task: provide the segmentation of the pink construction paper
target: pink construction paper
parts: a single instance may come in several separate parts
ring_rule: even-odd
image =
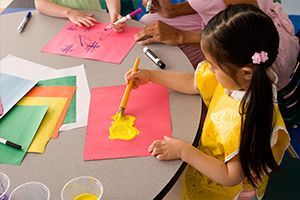
[[[107,24],[98,23],[92,27],[80,27],[70,22],[59,32],[59,33],[55,35],[47,45],[43,47],[42,52],[57,54],[68,56],[85,58],[97,60],[105,62],[116,63],[121,63],[124,58],[135,44],[134,35],[138,33],[142,29],[137,27],[126,27],[124,31],[120,33],[116,32],[111,29],[106,31],[104,30]]]
[[[88,122],[84,154],[84,160],[89,160],[106,159],[143,156],[150,156],[148,149],[149,146],[154,140],[161,139],[166,135],[171,137],[172,133],[171,128],[170,109],[168,92],[167,88],[151,83],[140,87],[139,89],[133,90],[131,92],[125,112],[125,114],[132,115],[136,117],[135,127],[140,131],[139,135],[134,139],[129,141],[119,140],[113,140],[109,139],[109,132],[108,130],[112,121],[111,116],[117,112],[120,104],[121,99],[125,89],[125,86],[117,86],[109,87],[93,88],[91,94],[91,99]]]

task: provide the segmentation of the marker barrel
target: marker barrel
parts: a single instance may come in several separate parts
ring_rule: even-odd
[[[165,69],[166,66],[165,63],[158,58],[155,53],[148,48],[146,47],[143,48],[144,53],[148,56],[147,57],[151,58],[149,59],[152,60],[159,68],[164,69]]]

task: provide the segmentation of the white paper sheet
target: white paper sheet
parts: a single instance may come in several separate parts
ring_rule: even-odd
[[[7,56],[1,60],[0,69],[1,72],[4,73],[20,77],[24,79],[36,80],[37,82],[39,79],[39,75],[41,74],[48,73],[52,71],[55,71],[56,69],[48,67],[17,57],[10,55]]]
[[[9,55],[1,60],[1,67],[0,71],[9,74],[19,76],[26,79],[37,80],[37,81],[68,76],[76,76],[77,87],[76,94],[76,123],[72,123],[63,125],[60,130],[61,131],[71,130],[72,129],[82,127],[87,125],[88,113],[89,109],[90,97],[90,93],[87,79],[84,67],[84,65],[80,65],[80,66],[62,69],[57,70],[52,68],[29,61],[24,59]]]
[[[65,124],[61,127],[60,131],[64,131],[84,126],[88,125],[87,124],[88,115],[90,99],[90,93],[87,79],[84,67],[84,65],[74,67],[61,69],[53,71],[49,73],[44,74],[39,76],[40,80],[42,80],[51,79],[66,76],[76,76],[77,89],[76,90],[76,123]]]

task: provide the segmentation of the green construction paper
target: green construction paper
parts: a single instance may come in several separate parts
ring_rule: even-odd
[[[37,86],[76,86],[76,76],[66,76],[68,77],[64,77],[52,79],[46,80],[42,80],[37,83]],[[67,113],[64,122],[64,124],[72,123],[76,122],[76,91],[72,99]]]
[[[0,121],[0,137],[20,145],[22,146],[22,151],[11,147],[4,144],[0,143],[0,163],[20,165],[34,137],[42,121],[44,116],[47,112],[48,106],[23,106],[15,105]]]

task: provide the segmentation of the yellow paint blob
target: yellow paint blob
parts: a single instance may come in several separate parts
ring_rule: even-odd
[[[109,129],[109,139],[132,140],[139,134],[138,128],[137,130],[134,126],[134,123],[136,119],[134,116],[130,116],[130,115],[123,116],[119,113],[117,114],[112,116],[113,121],[111,126]]]
[[[81,194],[75,197],[74,200],[96,200],[99,198],[95,195],[90,193],[85,193]]]

